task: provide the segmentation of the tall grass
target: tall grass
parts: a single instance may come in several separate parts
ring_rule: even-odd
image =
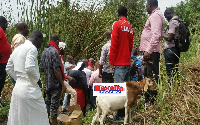
[[[139,44],[141,33],[145,22],[147,18],[146,12],[144,4],[145,0],[121,0],[99,1],[100,4],[105,5],[99,8],[94,4],[83,8],[75,2],[71,4],[63,2],[59,2],[57,6],[50,4],[50,0],[29,0],[28,6],[21,0],[17,0],[18,9],[20,10],[17,16],[19,20],[15,20],[11,15],[14,11],[10,5],[10,0],[0,1],[0,6],[7,6],[8,10],[3,11],[2,15],[7,17],[9,23],[12,23],[6,32],[9,42],[12,38],[17,33],[16,24],[19,21],[25,21],[29,26],[30,30],[38,29],[47,35],[40,50],[38,59],[40,60],[41,53],[49,41],[51,35],[55,33],[60,35],[60,40],[67,44],[66,53],[72,55],[77,60],[84,58],[88,58],[92,57],[96,59],[99,59],[101,48],[106,42],[105,32],[111,28],[113,22],[117,20],[117,10],[120,4],[127,6],[129,12],[128,19],[135,30],[134,47]],[[200,111],[199,107],[200,103],[199,70],[199,58],[200,46],[198,42],[200,41],[199,32],[199,22],[194,25],[190,25],[192,36],[191,34],[192,40],[189,51],[181,54],[179,69],[179,74],[174,77],[171,86],[168,82],[163,56],[161,57],[160,68],[160,81],[156,105],[150,106],[146,111],[143,106],[139,107],[139,110],[134,110],[133,123],[134,124],[195,124],[199,122],[200,116]],[[95,112],[91,112],[84,120],[86,124],[90,123]],[[189,67],[195,67],[193,68],[187,68]]]

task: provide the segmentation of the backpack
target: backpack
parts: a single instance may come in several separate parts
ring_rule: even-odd
[[[177,47],[180,52],[184,52],[188,51],[191,39],[190,41],[190,33],[188,28],[185,22],[179,19],[180,18],[176,18],[172,20],[177,20],[179,23],[179,25],[176,30],[178,31],[175,31],[179,34],[178,35],[174,37],[175,47]]]

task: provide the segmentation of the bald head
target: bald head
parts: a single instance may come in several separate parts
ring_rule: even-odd
[[[56,34],[51,35],[51,39],[50,37],[51,41],[54,41],[58,47],[59,43],[59,36]]]
[[[22,34],[24,36],[28,36],[29,32],[29,28],[27,24],[24,22],[19,22],[17,25],[17,27],[18,33]]]
[[[31,34],[30,35],[29,39],[33,44],[34,46],[35,44],[36,48],[40,49],[38,48],[40,48],[43,41],[43,33],[42,35],[41,31],[37,30],[33,30]]]

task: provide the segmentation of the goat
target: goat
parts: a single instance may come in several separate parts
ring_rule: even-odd
[[[147,91],[148,88],[150,90],[157,89],[157,84],[148,78],[144,78],[144,79],[138,82],[133,81],[125,82],[127,90],[127,95],[125,96],[97,96],[96,101],[97,108],[97,112],[93,118],[91,125],[95,125],[94,124],[98,117],[98,121],[99,119],[100,121],[100,125],[103,125],[103,121],[109,110],[115,111],[121,109],[125,107],[125,113],[124,124],[128,123],[127,122],[127,121],[129,115],[129,122],[131,122],[131,112],[130,107],[137,104],[137,100],[138,96],[142,94],[142,90]],[[102,112],[101,120],[99,117]]]

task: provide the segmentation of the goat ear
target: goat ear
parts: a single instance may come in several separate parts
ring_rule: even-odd
[[[151,83],[150,85],[150,80],[152,79],[146,78],[146,83],[148,86],[152,86],[154,84]]]
[[[147,83],[146,85],[145,83],[144,89],[145,93],[147,91],[148,87]]]

